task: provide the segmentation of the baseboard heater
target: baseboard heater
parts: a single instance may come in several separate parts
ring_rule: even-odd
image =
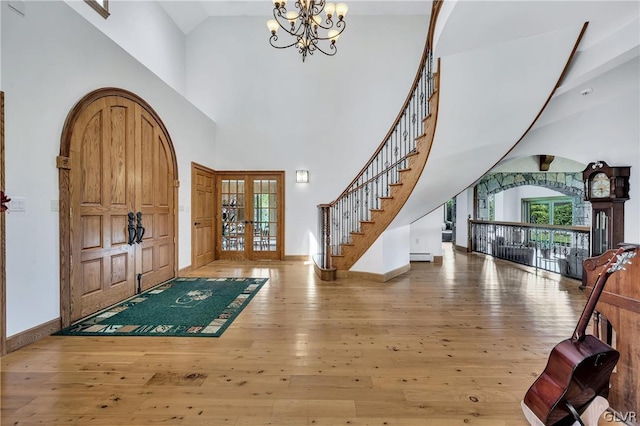
[[[433,254],[429,253],[410,253],[410,261],[422,261],[433,262],[434,257]]]

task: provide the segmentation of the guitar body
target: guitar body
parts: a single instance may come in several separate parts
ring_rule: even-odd
[[[567,402],[575,409],[578,414],[582,414],[592,400],[597,396],[608,397],[610,377],[619,357],[619,352],[609,346],[592,335],[585,335],[583,340],[569,339],[562,341],[553,348],[544,371],[532,385],[524,397],[524,404],[547,426],[572,425],[575,421],[574,415],[567,406]]]

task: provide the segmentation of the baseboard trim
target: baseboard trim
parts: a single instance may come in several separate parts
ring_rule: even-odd
[[[456,251],[469,252],[470,252],[468,248],[466,247],[455,244],[454,243],[454,248]]]
[[[438,265],[442,265],[443,263],[443,256],[433,256],[433,263]]]
[[[182,277],[186,275],[192,271],[192,269],[191,265],[189,265],[185,267],[178,270],[178,277]]]
[[[306,255],[285,255],[284,260],[287,261],[305,261],[303,262],[309,261],[311,260],[310,256]]]
[[[373,281],[378,282],[383,282],[383,274],[376,274],[367,272],[357,271],[352,271],[336,270],[336,277],[339,278],[360,279],[364,279]]]
[[[386,282],[411,270],[411,265],[409,262],[408,264],[386,273],[383,276],[383,282]]]
[[[367,279],[372,281],[381,282],[386,282],[411,270],[411,263],[408,264],[390,271],[383,274],[379,274],[367,272],[357,271],[344,271],[340,270],[336,271],[337,278],[354,278]]]
[[[15,351],[50,335],[55,332],[61,330],[61,318],[57,318],[55,319],[22,332],[8,338],[7,339],[7,353]]]

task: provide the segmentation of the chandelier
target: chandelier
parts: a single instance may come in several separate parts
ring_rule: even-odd
[[[271,32],[270,43],[275,48],[282,49],[295,46],[301,55],[304,63],[307,54],[312,55],[316,50],[326,55],[332,56],[337,53],[336,41],[345,29],[346,25],[344,19],[349,7],[344,3],[329,3],[324,0],[296,0],[294,4],[298,11],[286,10],[286,0],[273,0],[274,6],[273,13],[274,19],[268,21],[267,26]],[[278,37],[275,32],[280,28],[295,38],[290,44],[282,45],[276,44]],[[333,20],[337,15],[337,23]],[[324,11],[324,18],[321,16]]]

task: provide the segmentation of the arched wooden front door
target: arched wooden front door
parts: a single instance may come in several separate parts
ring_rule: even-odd
[[[60,172],[61,265],[61,314],[63,326],[176,276],[176,228],[177,172],[174,150],[168,134],[161,121],[149,105],[132,93],[117,89],[101,89],[84,97],[69,114],[62,136],[61,154],[57,161]]]

